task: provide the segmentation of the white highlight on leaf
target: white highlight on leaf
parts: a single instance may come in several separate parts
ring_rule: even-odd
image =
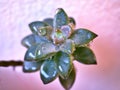
[[[30,56],[33,58],[35,58],[35,55],[34,57],[33,53],[30,52],[29,55]]]
[[[63,70],[61,66],[59,66],[60,71],[62,72]]]

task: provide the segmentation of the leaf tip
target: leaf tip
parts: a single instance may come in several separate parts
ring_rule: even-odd
[[[97,36],[99,35],[94,33],[94,38],[99,37]]]
[[[97,61],[96,60],[92,63],[95,65],[97,65]]]
[[[62,8],[58,8],[57,7],[56,12],[64,11]]]

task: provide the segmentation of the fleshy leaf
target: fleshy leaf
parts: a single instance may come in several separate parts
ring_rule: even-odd
[[[63,78],[65,78],[69,76],[69,74],[71,71],[73,65],[72,64],[72,57],[68,54],[64,52],[59,51],[55,56],[54,59],[55,60],[58,71],[59,75]]]
[[[29,48],[28,49],[25,55],[24,61],[25,60],[26,60],[30,61],[35,60],[39,61],[50,57],[56,53],[57,52],[56,47],[55,45],[49,42],[50,43],[46,43],[38,44],[34,45]]]
[[[78,46],[82,45],[87,44],[95,38],[98,36],[94,33],[86,29],[80,28],[82,29],[78,29],[74,31],[70,38],[71,39],[74,41],[76,46]]]
[[[35,22],[31,22],[29,25],[29,26],[31,30],[34,34],[38,34],[41,27],[42,28],[48,26],[49,26],[49,25],[43,22],[39,21],[33,21]]]
[[[36,55],[38,59],[38,60],[44,58],[48,58],[55,54],[57,52],[56,47],[53,43],[44,43],[40,46],[39,47],[37,51],[36,50]]]
[[[75,18],[69,17],[69,25],[74,29],[76,25],[76,23],[74,19]]]
[[[60,29],[62,27],[60,26],[67,25],[69,22],[68,17],[64,10],[62,8],[58,8],[56,12],[56,14],[54,18],[53,23],[54,29]]]
[[[33,33],[41,36],[46,36],[49,40],[50,38],[50,34],[51,36],[52,30],[53,30],[51,26],[44,22],[38,21],[37,21],[30,23],[29,26],[31,30]]]
[[[42,61],[39,62],[35,61],[27,61],[25,60],[23,64],[23,72],[28,73],[34,72],[39,70],[42,63]]]
[[[68,39],[60,46],[60,50],[69,54],[72,54],[74,52],[75,48],[74,42],[72,40]]]
[[[44,22],[52,26],[53,28],[53,18],[47,18],[43,20]]]
[[[28,48],[36,44],[40,43],[51,42],[49,40],[42,36],[40,36],[33,34],[31,34],[22,39],[22,42],[21,42],[23,46],[26,46],[24,47]]]
[[[77,47],[73,54],[75,60],[76,60],[81,63],[86,64],[97,64],[96,59],[96,58],[93,52],[90,48],[86,47]]]
[[[42,80],[44,84],[47,84],[51,82],[56,79],[57,75],[57,70],[56,65],[54,61],[55,60],[51,60],[47,59],[48,60],[45,60],[41,66],[40,71],[40,75]]]
[[[65,89],[66,90],[70,90],[70,89],[73,85],[75,81],[76,75],[75,67],[74,69],[73,67],[72,71],[71,71],[69,76],[65,79],[64,79],[59,76],[59,80],[61,84]]]
[[[36,60],[36,54],[37,48],[40,47],[38,46],[42,44],[36,44],[34,45],[29,48],[28,49],[26,53],[25,52],[24,60],[28,61],[32,61]]]

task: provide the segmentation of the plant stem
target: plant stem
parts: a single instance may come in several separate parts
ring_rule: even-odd
[[[7,61],[3,60],[1,61],[0,59],[0,67],[6,67],[11,66],[15,67],[18,66],[22,66],[23,65],[23,61],[19,60],[18,61],[12,60]]]

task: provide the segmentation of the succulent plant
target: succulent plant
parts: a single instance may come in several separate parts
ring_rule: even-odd
[[[68,17],[64,10],[62,8],[58,8],[54,17],[55,18],[47,18],[42,21],[35,21],[30,23],[29,26],[33,34],[26,36],[22,41],[23,46],[24,46],[28,49],[25,55],[24,60],[23,71],[26,72],[34,72],[40,70],[40,77],[44,84],[47,84],[51,82],[57,78],[58,77],[61,84],[66,90],[70,89],[74,83],[76,75],[76,72],[75,67],[73,63],[75,60],[81,63],[89,65],[94,64],[96,64],[96,60],[95,56],[93,52],[89,47],[89,43],[95,38],[97,37],[97,35],[89,30],[84,28],[75,29],[76,24],[75,20],[71,17]]]

